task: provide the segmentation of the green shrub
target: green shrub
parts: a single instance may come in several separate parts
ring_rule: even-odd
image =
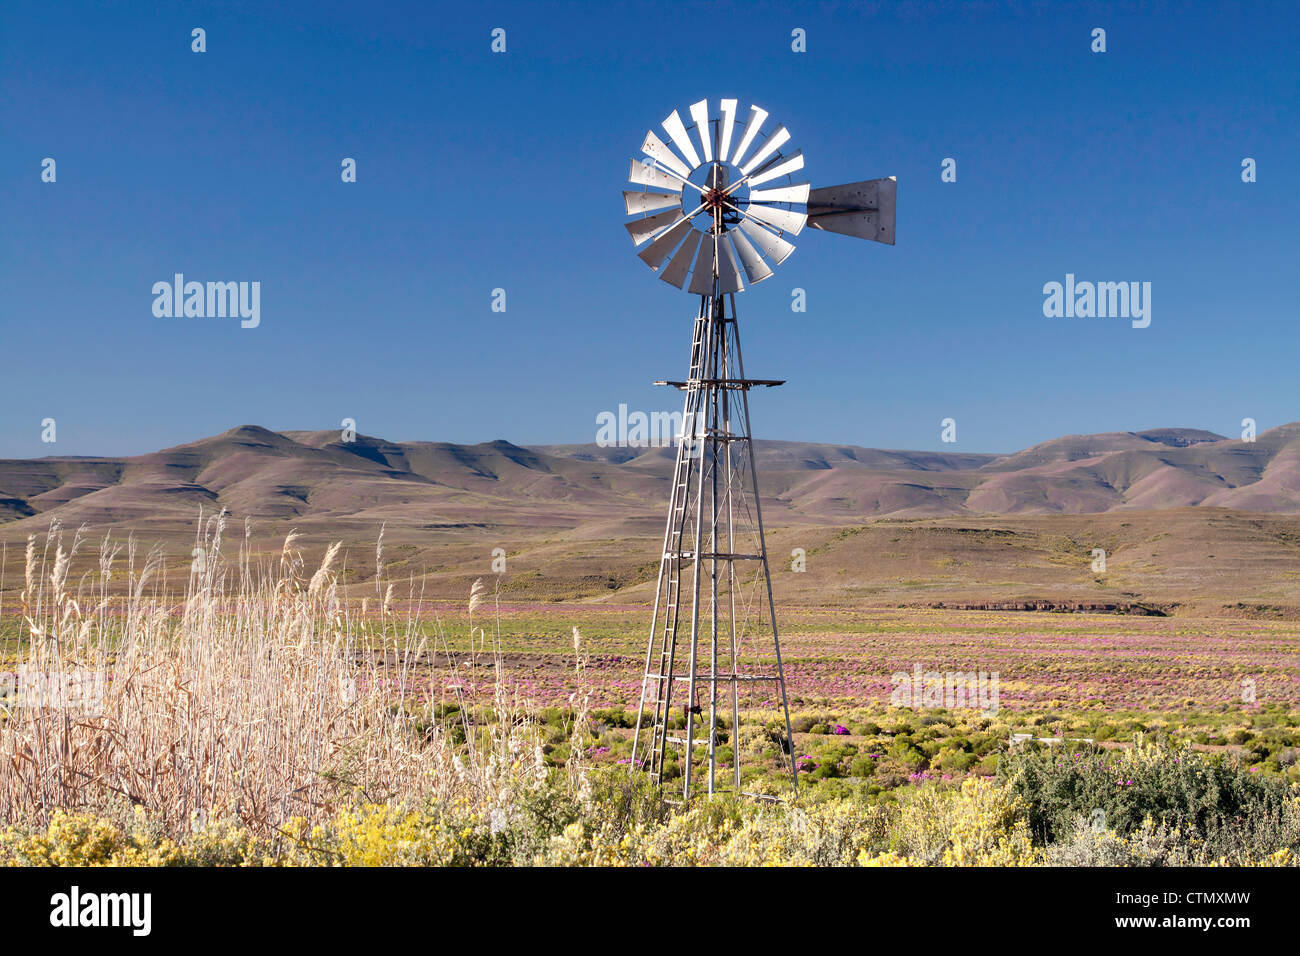
[[[1018,748],[1001,754],[997,776],[1025,801],[1031,831],[1040,845],[1076,839],[1079,818],[1104,820],[1104,828],[1123,837],[1140,831],[1150,821],[1197,843],[1204,861],[1265,858],[1284,848],[1300,849],[1300,817],[1283,781],[1260,772],[1250,772],[1235,761],[1215,760],[1188,748],[1175,748],[1166,740],[1138,741],[1133,749],[1104,751],[1093,748]]]
[[[850,764],[850,775],[855,777],[866,778],[871,777],[875,772],[878,762],[878,758],[874,758],[864,755],[853,758]]]
[[[960,752],[950,752],[939,756],[938,767],[947,773],[965,773],[976,764],[978,758],[974,753]]]
[[[914,771],[924,768],[928,763],[928,756],[914,746],[907,744],[896,744],[890,748],[890,756],[910,770]]]
[[[627,712],[624,708],[613,708],[611,709],[598,709],[593,711],[592,718],[597,722],[603,723],[611,727],[624,728],[633,728],[636,724],[636,714]]]

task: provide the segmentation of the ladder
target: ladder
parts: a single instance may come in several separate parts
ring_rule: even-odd
[[[685,389],[682,432],[678,439],[668,517],[660,563],[655,619],[663,622],[657,632],[653,621],[642,687],[642,698],[633,752],[634,768],[644,714],[648,707],[653,709],[650,745],[644,766],[656,783],[662,782],[667,747],[672,744],[685,748],[686,759],[690,760],[690,747],[686,741],[668,736],[675,679],[675,662],[681,599],[681,576],[685,552],[682,546],[690,524],[691,481],[699,458],[697,417],[700,413],[701,389],[698,384],[704,377],[713,323],[703,301],[694,325],[689,382],[695,383]],[[658,636],[658,656],[653,655]],[[688,698],[688,708],[695,703]]]

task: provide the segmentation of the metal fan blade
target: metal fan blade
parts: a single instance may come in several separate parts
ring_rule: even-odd
[[[713,161],[712,141],[712,132],[710,128],[708,113],[708,104],[706,99],[693,104],[689,109],[696,126],[697,134],[701,144],[705,164]]]
[[[730,161],[733,165],[739,166],[743,157],[768,116],[768,112],[756,106],[751,106],[751,114],[741,141],[733,157]]]
[[[894,245],[897,183],[895,176],[886,178],[811,190],[808,200],[808,223],[810,227]]]
[[[802,169],[804,165],[804,159],[801,151],[797,151],[789,157],[779,161],[749,178],[748,184],[751,188],[758,185]]]
[[[767,265],[742,232],[738,231],[729,232],[747,276],[752,285],[774,274]]]
[[[673,191],[679,193],[683,190],[681,180],[676,179],[653,166],[650,162],[632,159],[629,175],[629,181],[636,184]]]
[[[689,220],[683,217],[681,222],[660,234],[656,239],[637,255],[654,270],[658,271],[663,264],[689,231],[693,229]]]
[[[627,215],[632,215],[681,205],[681,197],[679,193],[623,191]]]
[[[748,196],[749,201],[758,202],[807,203],[810,190],[810,184],[803,183],[763,190],[752,190]]]
[[[634,242],[638,246],[665,228],[674,225],[682,216],[680,209],[667,211],[629,223],[625,225]]]
[[[712,236],[704,234],[688,291],[693,294],[708,295],[713,293],[714,267],[714,254],[715,248]]]
[[[790,135],[784,126],[779,126],[756,153],[741,167],[742,174],[747,175],[759,167],[761,163],[765,160],[790,139]]]
[[[661,279],[672,284],[678,288],[682,287],[703,235],[692,227],[686,240],[673,256],[667,267],[660,274]]]
[[[717,269],[719,281],[718,293],[732,293],[745,290],[736,259],[736,255],[725,234],[718,239],[718,258]]]
[[[692,145],[678,111],[674,110],[672,114],[663,121],[662,126],[669,135],[676,147],[686,159],[692,170],[700,165],[699,157]]]
[[[744,213],[764,224],[791,235],[798,235],[804,226],[808,217],[803,213],[799,213],[784,209],[763,206],[759,204],[749,204]]]
[[[795,247],[790,243],[766,229],[753,220],[746,218],[740,224],[740,228],[757,244],[757,248],[779,265],[793,252]]]
[[[642,152],[651,157],[672,171],[676,172],[684,178],[689,178],[691,169],[685,166],[679,157],[656,136],[653,131],[649,131],[641,147]]]
[[[727,161],[734,129],[735,115],[738,101],[734,99],[722,99],[719,106],[723,117],[723,121],[718,156],[718,160]]]

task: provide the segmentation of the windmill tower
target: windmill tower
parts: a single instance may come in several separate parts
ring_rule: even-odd
[[[718,777],[720,749],[730,749],[731,789],[741,792],[740,710],[755,705],[780,706],[792,784],[797,787],[797,771],[753,449],[748,394],[754,387],[782,385],[782,380],[746,378],[737,326],[735,294],[767,277],[795,250],[790,241],[804,226],[894,244],[896,182],[893,177],[819,189],[790,180],[804,165],[801,151],[785,153],[790,135],[783,125],[765,135],[766,111],[753,105],[747,118],[738,118],[736,99],[721,99],[712,117],[707,99],[691,105],[689,128],[676,110],[661,123],[676,151],[650,130],[642,144],[643,160],[632,159],[629,180],[644,189],[624,192],[626,212],[639,217],[625,225],[643,260],[667,282],[700,298],[694,323],[689,374],[685,380],[657,382],[684,391],[683,428],[679,437],[641,692],[632,768],[643,767],[658,784],[680,772],[683,800],[689,799],[702,772],[709,795],[726,788]]]

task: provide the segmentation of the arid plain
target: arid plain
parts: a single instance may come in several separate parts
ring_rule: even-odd
[[[40,761],[14,764],[12,819],[33,812],[24,795],[55,786],[58,806],[90,806],[129,851],[129,827],[113,818],[112,793],[126,792],[179,835],[196,785],[240,821],[249,839],[273,839],[304,817],[327,828],[338,860],[393,863],[399,820],[376,808],[353,814],[361,766],[375,768],[380,794],[461,793],[521,813],[541,780],[569,780],[563,799],[625,800],[640,684],[672,450],[405,442],[248,426],[142,457],[0,460],[0,632],[6,660],[109,673],[109,714],[50,736],[40,721],[8,724],[12,753],[41,752]],[[1300,784],[1300,425],[1282,426],[1246,443],[1191,429],[1065,437],[1008,456],[893,451],[787,442],[759,443],[757,452],[793,726],[788,742],[771,697],[745,692],[736,739],[723,727],[719,753],[744,764],[744,787],[780,794],[793,758],[811,798],[832,817],[858,799],[883,821],[880,834],[850,812],[853,838],[826,858],[874,862],[967,860],[947,817],[969,813],[987,833],[973,861],[1164,865],[1211,860],[1292,862],[1293,824],[1274,790]],[[1175,779],[1189,792],[1247,793],[1232,826],[1202,826],[1188,839],[1142,828]],[[989,675],[995,697],[983,703],[897,701],[900,674]],[[510,859],[565,859],[552,822],[519,830],[552,842],[512,848]],[[1100,807],[1121,822],[1114,837],[1075,827],[1075,816]],[[1060,775],[1082,774],[1083,796],[1047,816]],[[729,835],[710,833],[692,853],[739,853]],[[676,860],[681,849],[612,850],[638,860]],[[452,840],[449,858],[480,862],[487,850]],[[238,741],[275,732],[250,766]],[[477,809],[456,833],[495,833]],[[1051,743],[1066,740],[1079,764],[1057,766]],[[293,851],[256,849],[277,859],[316,849],[299,837]],[[800,842],[764,841],[801,860]],[[191,834],[184,852],[215,853]],[[427,758],[449,761],[430,777]]]

